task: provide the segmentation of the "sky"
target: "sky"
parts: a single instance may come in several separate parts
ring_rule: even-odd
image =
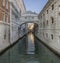
[[[27,11],[32,11],[38,13],[40,13],[43,8],[47,2],[49,0],[24,0],[24,3]]]

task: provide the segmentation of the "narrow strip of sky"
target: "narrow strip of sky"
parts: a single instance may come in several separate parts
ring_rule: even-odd
[[[49,0],[24,0],[25,6],[27,11],[31,11],[39,13],[43,8],[47,2]]]

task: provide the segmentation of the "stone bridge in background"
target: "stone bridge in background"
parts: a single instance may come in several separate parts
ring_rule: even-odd
[[[27,11],[27,12],[21,15],[20,22],[20,26],[24,25],[22,24],[30,23],[34,23],[38,25],[39,25],[39,23],[38,14],[34,12],[30,11]]]

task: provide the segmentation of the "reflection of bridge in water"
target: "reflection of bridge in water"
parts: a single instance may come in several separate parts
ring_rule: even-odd
[[[28,36],[28,43],[27,50],[27,54],[35,54],[35,46],[34,39],[34,35],[31,33],[29,33]]]

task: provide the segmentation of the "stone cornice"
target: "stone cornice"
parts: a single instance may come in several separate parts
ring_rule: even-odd
[[[10,23],[5,22],[1,21],[0,20],[0,24],[2,24],[10,26]]]

